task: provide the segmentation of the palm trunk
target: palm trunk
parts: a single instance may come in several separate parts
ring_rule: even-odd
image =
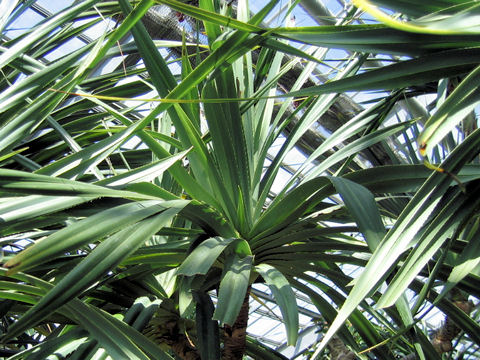
[[[163,349],[171,349],[179,359],[186,360],[200,360],[200,357],[195,347],[189,340],[186,335],[181,332],[178,324],[179,318],[175,317],[169,320],[163,319],[159,317],[154,317],[147,328],[143,331],[144,335],[148,337]]]
[[[446,315],[444,324],[436,331],[431,342],[437,352],[441,354],[452,351],[453,349],[452,342],[459,334],[461,330],[448,315],[447,317]],[[468,314],[473,310],[474,306],[473,302],[461,296],[461,298],[457,296],[457,298],[452,303],[463,311]]]
[[[172,350],[180,359],[185,360],[201,360],[197,350],[190,343],[186,337],[187,336],[181,335],[176,340],[172,345],[171,348]]]
[[[235,322],[232,326],[225,325],[224,330],[224,347],[222,355],[222,360],[242,360],[244,354],[246,349],[246,333],[249,311],[249,304],[250,286],[248,289],[243,303],[238,316]]]
[[[332,338],[327,345],[330,351],[330,359],[333,360],[353,360],[357,357],[356,356],[354,352],[350,351],[340,338],[336,335],[332,337]]]
[[[459,334],[461,330],[448,315],[446,316],[443,324],[434,334],[431,340],[431,342],[436,351],[441,355],[444,353],[449,352],[454,350],[452,342]],[[469,315],[474,307],[473,302],[464,297],[458,289],[452,289],[451,292],[452,300],[453,304]],[[416,354],[410,354],[402,358],[402,360],[411,360],[416,359]]]
[[[209,359],[201,359],[199,352],[195,346],[181,330],[186,324],[182,325],[178,323],[183,321],[179,316],[177,312],[169,307],[169,302],[165,300],[165,304],[158,310],[156,315],[150,322],[149,326],[142,332],[162,348],[167,348],[174,352],[177,357],[182,360],[211,360]],[[232,326],[225,325],[223,329],[223,343],[222,360],[242,360],[246,350],[246,334],[249,312],[249,300],[251,288],[248,287],[245,297],[238,316],[236,320]]]

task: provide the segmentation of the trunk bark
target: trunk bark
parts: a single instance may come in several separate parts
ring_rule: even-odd
[[[335,335],[330,341],[327,345],[330,351],[330,359],[333,360],[354,360],[356,357],[355,353],[354,353],[347,348],[347,347],[339,337]]]
[[[459,334],[461,330],[448,315],[447,315],[443,324],[434,334],[431,340],[431,342],[436,351],[441,355],[444,353],[449,352],[454,350],[452,342]],[[474,303],[466,298],[456,289],[451,289],[451,295],[453,304],[455,305],[467,314],[470,314],[474,308]],[[413,360],[417,358],[415,354],[410,354],[402,358],[402,360]]]
[[[222,360],[242,360],[244,354],[246,350],[246,333],[249,311],[249,304],[250,286],[248,289],[243,303],[238,316],[235,322],[232,326],[224,325],[224,347],[222,355]]]
[[[177,357],[183,360],[201,360],[201,359],[195,347],[183,333],[179,330],[178,318],[164,321],[154,318],[150,325],[145,329],[143,333],[163,349],[171,349]]]
[[[182,335],[181,337],[180,335],[172,345],[172,349],[179,358],[183,360],[201,360],[201,359],[196,349],[190,343],[186,337],[186,336]]]
[[[149,325],[143,332],[146,336],[159,345],[162,349],[171,349],[180,360],[209,360],[211,359],[201,359],[200,355],[195,346],[180,328],[192,328],[191,324],[179,324],[179,322],[186,321],[180,318],[176,310],[170,308],[167,303],[166,307],[159,309],[157,315],[151,320]],[[225,325],[223,329],[223,341],[222,360],[242,360],[246,350],[246,333],[249,314],[249,302],[251,287],[248,288],[238,316],[233,326]]]
[[[447,317],[446,315],[444,324],[436,331],[431,342],[437,352],[441,354],[452,351],[453,349],[452,341],[458,336],[461,330],[448,315]],[[461,295],[455,294],[456,299],[451,302],[467,314],[470,314],[474,307],[473,301],[470,301]]]

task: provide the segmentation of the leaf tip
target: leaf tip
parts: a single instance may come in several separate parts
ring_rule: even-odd
[[[8,269],[7,270],[5,274],[7,276],[9,276],[18,272],[18,265],[19,267],[21,263],[19,262],[14,262],[11,260],[10,260],[5,263],[1,265],[4,269]]]
[[[427,145],[425,142],[422,142],[419,147],[419,152],[422,157],[425,157],[426,153]]]

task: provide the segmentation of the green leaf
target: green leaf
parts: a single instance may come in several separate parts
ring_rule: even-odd
[[[0,69],[7,65],[15,59],[27,52],[28,49],[34,44],[49,34],[61,24],[73,19],[78,14],[94,5],[99,0],[89,0],[76,4],[74,4],[59,13],[37,27],[35,32],[29,36],[25,37],[20,41],[17,42],[6,51],[0,55]]]
[[[435,114],[428,119],[418,139],[421,154],[424,155],[429,153],[435,145],[437,145],[448,133],[456,130],[456,125],[475,109],[480,102],[480,91],[477,85],[480,78],[480,65],[471,72],[465,78],[447,98],[440,107],[436,110]]]
[[[330,180],[344,201],[348,210],[355,220],[360,230],[364,236],[372,252],[376,249],[385,235],[386,231],[380,216],[380,213],[372,193],[364,187],[349,180],[337,177],[331,177]]]
[[[288,344],[291,345],[295,345],[297,340],[299,324],[297,303],[295,295],[289,283],[282,273],[275,269],[274,267],[267,264],[260,264],[255,266],[255,268],[263,278],[270,289],[281,311],[286,328]]]
[[[177,274],[182,275],[191,276],[199,274],[206,274],[218,257],[225,249],[229,245],[236,239],[226,239],[219,237],[212,237],[200,243],[186,259],[178,269]]]
[[[367,25],[320,26],[287,28],[278,28],[274,30],[274,34],[301,42],[329,48],[339,48],[354,51],[360,51],[369,53],[398,54],[412,56],[438,51],[451,48],[465,48],[478,46],[476,39],[476,35],[456,35],[442,36],[427,34],[412,33],[390,28],[384,25],[375,24]]]
[[[147,180],[159,175],[155,171],[163,171],[180,159],[183,155],[180,154],[128,172],[123,174],[99,181],[94,184],[43,175],[34,174],[21,171],[5,169],[0,169],[0,188],[8,192],[32,194],[55,195],[66,196],[89,199],[98,197],[139,198],[148,199],[153,197],[150,196],[146,197],[134,192],[117,190],[127,184],[134,184],[135,182]],[[114,186],[117,188],[109,188]]]
[[[294,189],[282,199],[274,202],[262,215],[255,224],[248,237],[256,240],[273,233],[278,230],[281,229],[296,219],[310,206],[306,201],[321,188],[331,183],[327,179],[322,177],[308,181]]]
[[[169,360],[173,359],[162,350],[154,343],[139,332],[113,316],[91,305],[78,301],[71,305],[71,310],[82,326],[98,341],[101,346],[105,348],[112,358],[119,359],[141,359]]]
[[[219,289],[217,306],[213,315],[213,319],[219,320],[221,324],[227,324],[232,326],[237,318],[246,295],[249,283],[253,260],[253,256],[246,256],[242,257],[235,253],[228,255],[226,260]]]
[[[363,299],[378,285],[372,279],[381,279],[398,260],[399,256],[409,247],[413,238],[426,222],[432,212],[438,204],[442,196],[451,184],[451,180],[445,173],[434,172],[417,192],[397,220],[395,225],[387,234],[370,259],[366,267],[357,279],[355,284],[346,301],[321,343],[319,349],[323,348],[340,326]],[[460,168],[471,158],[472,154],[477,152],[480,140],[480,131],[478,130],[473,133],[451,153],[441,166],[448,171],[455,172]]]
[[[119,187],[130,186],[139,182],[146,182],[151,181],[159,176],[173,165],[185,157],[189,152],[187,149],[186,151],[180,152],[176,154],[148,164],[143,166],[116,176],[111,177],[97,182],[96,185],[105,185]]]
[[[212,21],[205,21],[203,22],[205,29],[205,31],[209,41],[209,43],[213,43],[217,37],[221,35],[221,29],[219,25],[211,22]],[[207,11],[211,13],[218,12],[218,3],[216,3],[212,0],[199,0],[199,8]]]
[[[157,3],[168,5],[171,8],[182,13],[196,18],[204,21],[228,27],[234,27],[241,31],[250,32],[255,31],[259,31],[263,30],[262,28],[246,23],[200,8],[174,0],[156,0]],[[209,34],[209,36],[213,36],[213,34]]]
[[[5,226],[9,223],[15,223],[24,220],[35,219],[39,219],[41,216],[72,207],[79,204],[93,200],[94,197],[76,197],[41,196],[33,196],[19,197],[13,197],[14,201],[6,201],[0,204],[0,222]]]
[[[50,291],[33,307],[20,319],[13,325],[9,329],[9,333],[15,334],[21,331],[21,329],[26,329],[39,321],[49,314],[55,311],[64,304],[75,297],[102,277],[107,272],[113,269],[126,257],[132,253],[162,227],[166,225],[186,204],[186,201],[178,201],[175,203],[170,203],[167,209],[160,214],[139,222],[124,229],[111,236],[99,245],[78,265],[56,284],[54,288]]]
[[[210,104],[205,103],[204,106],[205,113],[212,139],[213,151],[218,167],[218,171],[222,178],[217,180],[219,184],[215,186],[221,191],[223,190],[222,197],[233,202],[238,202],[236,194],[239,188],[244,202],[243,208],[248,212],[245,215],[249,220],[250,216],[249,209],[251,209],[250,199],[251,187],[251,170],[248,156],[248,152],[242,120],[238,103]],[[231,98],[237,96],[237,89],[231,84],[235,81],[232,71],[227,70],[217,77],[214,81],[210,81],[204,86],[203,93],[203,98],[215,98],[222,97]],[[234,222],[238,222],[234,216],[237,212],[230,207],[226,209],[232,217]],[[224,185],[228,192],[222,189]],[[234,207],[236,209],[240,204]],[[242,227],[239,223],[238,227]]]
[[[287,360],[289,359],[273,349],[262,344],[257,340],[247,335],[246,344],[246,353],[250,356],[255,359],[270,360]]]
[[[23,270],[53,259],[66,251],[73,250],[108,235],[121,230],[139,221],[164,210],[168,204],[160,201],[144,201],[146,202],[131,203],[122,205],[106,210],[74,223],[54,233],[31,246],[7,262],[5,266],[10,268],[11,272],[23,271]]]
[[[221,360],[220,341],[218,322],[213,319],[212,318],[214,311],[214,305],[209,295],[202,292],[194,291],[193,294],[196,304],[196,320],[198,343],[198,347],[201,359]]]
[[[430,82],[469,71],[477,64],[480,57],[480,48],[459,49],[449,50],[404,61],[369,71],[344,79],[334,81],[324,84],[303,89],[295,92],[291,92],[289,96],[309,96],[318,94],[348,91],[373,90],[392,90]]]
[[[436,14],[432,14],[408,21],[402,21],[388,15],[365,0],[356,0],[354,3],[361,9],[365,11],[377,19],[390,27],[404,31],[419,33],[439,35],[468,34],[477,34],[480,30],[476,25],[475,19],[477,18],[478,10],[478,5],[474,4],[468,8],[461,7],[461,12],[457,7],[453,13],[448,8],[444,8],[445,12],[440,11]],[[449,16],[444,16],[448,13]]]
[[[467,195],[459,191],[451,198],[441,204],[442,208],[433,213],[434,218],[429,221],[427,229],[422,229],[421,236],[415,248],[409,255],[402,266],[395,275],[387,290],[377,302],[377,306],[381,307],[388,306],[397,299],[444,243],[460,229],[467,219],[470,219],[480,204],[480,183],[478,181],[468,184]]]
[[[62,176],[68,178],[76,178],[84,174],[94,166],[98,164],[117,149],[134,134],[138,126],[135,124],[124,130],[98,142],[80,151],[39,169],[36,173],[51,176]]]
[[[473,270],[478,267],[480,260],[480,242],[473,240],[479,236],[478,228],[479,222],[477,219],[473,228],[467,236],[466,238],[467,244],[466,246],[456,260],[456,263],[451,272],[443,289],[439,296],[440,297],[444,296]]]

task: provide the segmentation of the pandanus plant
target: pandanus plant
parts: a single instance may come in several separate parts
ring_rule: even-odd
[[[57,356],[84,359],[110,356],[115,359],[241,359],[246,354],[259,359],[281,359],[285,357],[246,335],[251,288],[266,283],[282,314],[288,344],[295,345],[300,328],[295,292],[305,294],[330,326],[313,357],[317,357],[333,335],[352,355],[385,359],[415,353],[422,358],[439,358],[442,351],[418,325],[424,304],[435,304],[477,345],[479,331],[466,295],[478,296],[477,256],[479,169],[476,159],[480,137],[472,113],[478,101],[476,88],[478,53],[476,32],[448,19],[474,17],[476,6],[465,4],[452,7],[448,1],[422,8],[412,2],[374,2],[404,14],[404,20],[396,20],[365,1],[356,2],[388,25],[348,24],[359,17],[352,9],[336,26],[265,28],[262,22],[277,4],[274,0],[252,15],[245,0],[233,5],[213,0],[201,0],[197,5],[173,0],[104,2],[88,0],[67,7],[14,38],[7,37],[11,24],[35,6],[29,2],[13,2],[2,19],[1,80],[0,178],[3,260],[1,287],[4,353],[13,359]],[[369,106],[348,115],[310,151],[290,177],[279,179],[290,153],[317,122],[339,103],[339,93],[349,91],[384,90]],[[154,40],[141,20],[157,2],[189,18],[182,42]],[[328,78],[329,83],[304,87],[318,66],[332,54],[322,47],[336,47],[353,51]],[[437,88],[433,115],[414,98],[430,91]],[[86,39],[85,32],[106,23],[98,38]],[[180,48],[178,59],[166,60],[164,48]],[[372,61],[369,53],[407,55],[393,58]],[[390,113],[401,105],[407,114],[392,123]],[[346,264],[361,272],[355,280],[346,274]],[[130,66],[123,59],[133,53],[142,60]],[[287,84],[281,79],[297,70],[298,78]],[[64,46],[79,38],[85,41],[72,49]],[[311,45],[302,51],[288,40]],[[446,284],[438,295],[437,284]],[[54,50],[66,55],[54,58]],[[379,151],[388,164],[379,161]],[[364,70],[372,62],[377,68]],[[412,302],[406,295],[417,294]],[[271,151],[281,141],[278,152]]]

